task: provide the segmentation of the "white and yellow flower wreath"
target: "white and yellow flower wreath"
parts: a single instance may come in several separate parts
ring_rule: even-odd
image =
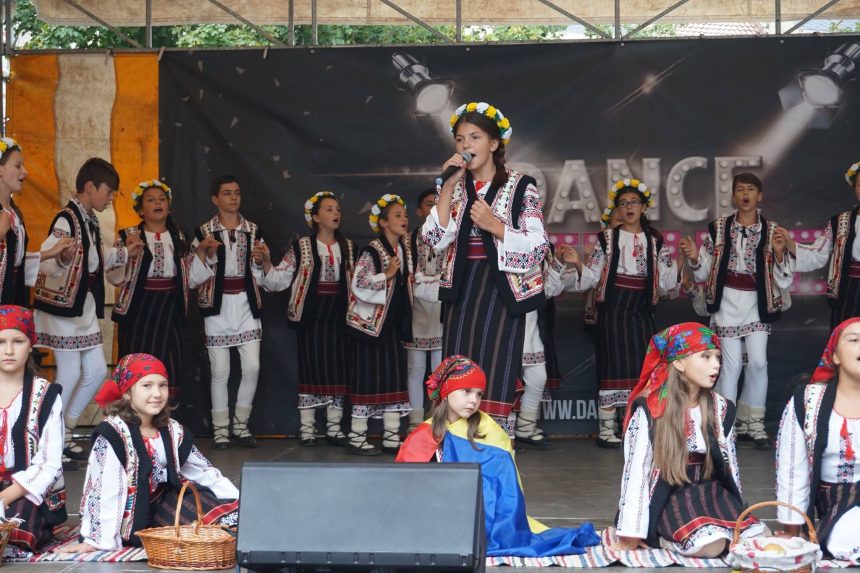
[[[12,138],[4,137],[0,139],[0,158],[11,148],[16,148],[21,150],[21,146]]]
[[[131,197],[132,203],[136,205],[141,199],[146,189],[155,188],[161,189],[165,194],[169,204],[172,202],[172,192],[171,188],[161,181],[157,180],[149,180],[140,182],[132,193]]]
[[[320,191],[309,198],[304,205],[304,214],[306,223],[308,227],[313,227],[312,211],[315,204],[324,198],[330,198],[337,199],[334,193],[330,191]]]
[[[614,202],[611,202],[611,207],[609,206],[605,208],[601,216],[600,221],[601,228],[605,228],[609,226],[614,210]]]
[[[610,189],[608,195],[609,201],[607,209],[610,209],[610,217],[611,215],[611,211],[616,207],[615,200],[621,190],[627,188],[631,188],[640,192],[645,198],[647,207],[653,207],[653,197],[649,188],[642,182],[638,179],[633,179],[625,178],[615,183]]]
[[[456,109],[450,120],[450,125],[452,136],[454,133],[454,127],[459,118],[468,112],[477,112],[493,120],[500,130],[501,140],[504,145],[507,145],[510,140],[512,133],[512,128],[508,119],[502,113],[499,109],[486,102],[472,102],[467,104],[462,105]]]
[[[855,185],[853,180],[856,176],[860,168],[860,162],[855,162],[849,168],[845,175],[846,182],[850,185]]]
[[[392,203],[397,203],[406,208],[406,203],[400,196],[393,194],[385,194],[377,200],[375,204],[372,206],[369,217],[369,225],[374,232],[378,233],[380,228],[378,223],[379,221],[379,217],[384,209]]]

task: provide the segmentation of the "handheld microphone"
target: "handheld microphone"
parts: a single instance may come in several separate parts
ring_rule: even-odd
[[[440,186],[459,170],[460,168],[456,166],[451,165],[444,170],[440,176],[435,179],[435,185]],[[467,164],[471,161],[473,157],[471,153],[466,150],[459,155],[464,159]]]

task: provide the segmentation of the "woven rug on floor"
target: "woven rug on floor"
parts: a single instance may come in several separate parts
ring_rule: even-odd
[[[628,567],[653,568],[675,565],[691,568],[730,568],[724,559],[706,559],[684,556],[665,549],[640,549],[629,551],[613,551],[608,548],[615,542],[615,528],[607,528],[600,533],[601,541],[600,545],[587,548],[583,555],[565,555],[549,557],[488,557],[485,564],[489,567],[502,566],[525,567],[548,567],[555,566],[573,568],[594,568],[620,564]],[[836,568],[859,567],[859,563],[831,559],[819,562],[818,568]]]
[[[56,562],[75,561],[98,562],[118,562],[147,561],[147,556],[145,550],[139,547],[129,547],[113,551],[98,551],[87,553],[65,553],[61,551],[63,547],[77,543],[79,530],[79,525],[59,525],[54,530],[55,540],[44,548],[43,552],[35,554],[7,544],[4,554],[4,562]]]

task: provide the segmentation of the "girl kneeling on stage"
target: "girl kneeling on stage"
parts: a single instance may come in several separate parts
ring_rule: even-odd
[[[860,561],[860,543],[857,532],[860,525],[860,397],[860,317],[854,317],[843,322],[835,328],[809,384],[799,387],[784,410],[777,441],[777,499],[800,508],[810,516],[816,511],[820,521],[816,529],[823,548],[838,559]],[[789,535],[799,535],[804,520],[794,512],[778,507],[777,518]]]
[[[194,445],[192,435],[169,416],[167,370],[162,362],[149,354],[131,354],[120,359],[111,380],[107,380],[95,399],[105,410],[105,420],[95,428],[81,505],[81,543],[63,550],[67,552],[83,552],[118,549],[125,545],[141,545],[136,532],[144,528],[173,525],[178,493],[184,480],[193,482],[199,490],[204,512],[204,523],[236,524],[239,490],[212,465]],[[196,519],[195,503],[186,495],[181,510],[180,523],[190,523]]]
[[[479,463],[481,467],[487,541],[487,555],[522,556],[528,557],[577,554],[584,553],[587,546],[598,545],[599,539],[589,522],[578,528],[549,528],[526,515],[525,504],[509,436],[489,415],[478,409],[487,384],[484,372],[475,362],[461,355],[455,355],[443,360],[426,382],[428,394],[434,405],[432,417],[423,423],[406,438],[396,458],[396,462],[454,462]]]
[[[712,389],[721,370],[719,340],[712,330],[699,323],[690,322],[672,326],[651,338],[638,384],[631,394],[628,405],[624,446],[625,461],[617,522],[618,541],[611,549],[624,550],[651,547],[662,547],[685,555],[708,558],[719,556],[727,547],[737,518],[744,508],[735,445],[734,425],[735,406]],[[742,537],[761,534],[764,526],[753,516],[742,523]]]
[[[24,521],[11,534],[10,543],[35,551],[52,539],[52,527],[67,520],[62,469],[63,426],[59,386],[35,375],[29,359],[32,346],[36,339],[35,325],[31,311],[16,305],[1,305],[0,310],[0,403],[3,407],[0,411],[0,510],[10,517],[16,516]]]

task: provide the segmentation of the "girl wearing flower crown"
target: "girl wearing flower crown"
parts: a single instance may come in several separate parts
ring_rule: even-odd
[[[411,250],[407,248],[403,240],[408,231],[408,220],[405,201],[397,195],[387,194],[379,198],[373,206],[369,218],[370,227],[380,235],[362,250],[350,283],[346,319],[348,330],[354,337],[350,363],[352,411],[351,430],[348,437],[351,453],[364,456],[378,455],[381,450],[367,441],[368,418],[382,418],[384,431],[382,446],[387,453],[395,453],[400,445],[399,429],[401,416],[406,416],[412,409],[408,394],[405,351],[402,344],[411,340],[411,308],[413,292],[413,268]]]
[[[347,381],[348,342],[344,337],[343,323],[346,310],[349,279],[355,264],[356,250],[353,242],[343,236],[340,230],[341,218],[340,204],[333,192],[321,191],[309,198],[304,204],[306,224],[311,228],[311,234],[295,241],[277,266],[273,266],[269,256],[268,248],[264,247],[262,287],[270,292],[291,289],[287,312],[288,323],[297,330],[298,349],[300,434],[302,447],[316,446],[316,411],[325,407],[326,419],[325,440],[337,446],[346,446],[347,441],[341,427],[345,395],[349,392]]]
[[[61,549],[69,553],[115,550],[128,545],[140,546],[137,531],[150,527],[172,526],[175,520],[177,496],[184,480],[193,482],[199,491],[204,513],[203,524],[217,523],[235,525],[238,514],[238,489],[212,465],[193,443],[193,436],[169,415],[167,369],[161,361],[149,354],[132,354],[120,358],[111,379],[106,381],[95,399],[104,410],[105,418],[95,429],[81,504],[81,543]],[[179,523],[191,523],[197,516],[194,502],[184,498]]]
[[[814,271],[828,265],[827,288],[826,296],[831,307],[831,329],[846,319],[860,315],[860,237],[860,204],[831,217],[828,224],[815,242],[809,245],[797,244],[783,227],[779,229],[792,255],[796,257],[794,270],[798,272],[807,272]],[[860,169],[860,162],[854,162],[845,174],[845,180],[852,189],[855,203],[860,203],[860,179],[857,174]]]
[[[35,284],[40,261],[52,259],[65,252],[65,256],[70,257],[75,247],[74,239],[66,237],[42,252],[26,252],[29,238],[25,230],[22,213],[15,204],[12,195],[20,192],[28,173],[24,167],[24,157],[20,146],[13,138],[0,138],[0,269],[4,270],[0,278],[0,304],[13,304],[25,306],[29,304],[29,292],[27,288]]]
[[[782,309],[789,304],[788,293],[793,277],[788,258],[784,255],[786,241],[777,224],[762,217],[758,210],[763,197],[761,180],[753,173],[737,173],[732,182],[732,198],[737,210],[710,223],[708,234],[698,250],[692,237],[683,238],[679,245],[697,282],[706,282],[705,295],[708,310],[712,315],[711,324],[723,342],[723,368],[718,386],[720,393],[737,404],[738,437],[752,439],[757,449],[770,449],[770,442],[764,426],[768,382],[767,361],[767,346],[772,322],[779,319]],[[744,373],[744,386],[739,397],[737,389],[742,369]],[[745,345],[747,362],[743,365],[743,349]]]
[[[36,340],[35,326],[31,311],[16,305],[1,305],[0,310],[0,506],[7,517],[19,517],[23,522],[11,533],[10,542],[31,551],[37,551],[52,538],[53,526],[66,521],[65,492],[62,469],[63,430],[62,403],[59,386],[37,376],[30,360],[31,349]]]
[[[783,413],[777,441],[777,470],[776,491],[777,499],[800,508],[812,518],[816,512],[819,520],[816,531],[823,548],[836,558],[860,563],[860,459],[860,345],[860,318],[854,317],[844,321],[834,329],[809,384],[797,388]],[[797,513],[778,507],[777,518],[790,536],[799,535],[804,524]]]
[[[735,445],[733,404],[712,390],[720,371],[720,345],[716,334],[702,324],[691,322],[672,326],[651,338],[637,387],[631,393],[625,421],[624,452],[625,459],[614,550],[631,550],[641,547],[662,547],[685,555],[709,558],[722,554],[732,537],[736,520],[744,508]],[[741,525],[742,537],[755,536],[764,530],[757,518],[749,517]]]
[[[505,166],[505,154],[512,132],[509,120],[495,106],[473,102],[459,107],[451,118],[456,153],[443,164],[443,169],[453,166],[459,170],[437,188],[438,201],[423,226],[423,239],[438,252],[444,253],[445,263],[440,280],[439,299],[446,303],[443,319],[443,356],[463,354],[474,360],[488,375],[486,395],[481,407],[507,428],[513,437],[513,426],[509,424],[517,378],[521,371],[527,313],[545,305],[541,264],[547,253],[549,243],[543,224],[542,207],[534,179]],[[472,158],[468,164],[460,154],[470,153]]]
[[[596,445],[606,448],[618,448],[622,444],[617,429],[616,408],[623,408],[636,382],[649,338],[655,333],[654,313],[660,296],[677,285],[677,267],[660,233],[650,223],[645,213],[653,201],[651,192],[645,184],[636,179],[625,179],[617,182],[609,191],[609,205],[622,219],[620,226],[603,229],[598,236],[598,243],[583,263],[574,248],[566,247],[562,256],[571,267],[566,280],[568,289],[581,292],[594,288],[597,311],[597,367],[600,384],[599,397],[599,432]]]
[[[463,356],[451,356],[443,361],[426,381],[427,393],[434,405],[431,417],[408,436],[396,458],[396,462],[412,462],[479,463],[481,467],[488,556],[525,556],[532,557],[583,553],[586,546],[596,545],[600,542],[591,524],[587,523],[578,528],[549,528],[526,515],[524,498],[508,434],[487,414],[479,410],[487,384],[486,375],[477,363]]]
[[[118,324],[118,354],[122,356],[133,353],[147,353],[158,357],[168,368],[168,379],[175,383],[182,380],[183,337],[182,331],[187,312],[189,296],[187,253],[188,249],[184,234],[176,225],[170,213],[172,189],[159,180],[142,181],[132,194],[133,207],[142,220],[138,225],[120,230],[116,246],[124,245],[129,236],[142,239],[142,249],[123,264],[105,273],[107,280],[118,288],[111,319]],[[171,402],[176,403],[178,388],[170,388]]]

